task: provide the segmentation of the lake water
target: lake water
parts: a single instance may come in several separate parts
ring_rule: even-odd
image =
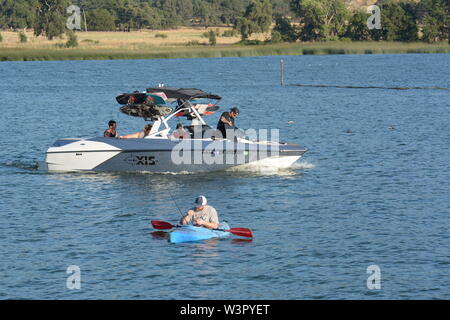
[[[1,209],[0,220],[0,299],[334,299],[450,299],[450,183],[450,90],[408,90],[313,88],[279,85],[279,60],[284,58],[287,84],[414,87],[450,87],[450,54],[350,55],[115,61],[0,62],[1,121],[0,176]],[[52,174],[37,170],[37,163],[44,160],[46,150],[57,138],[100,136],[111,118],[117,120],[119,132],[125,134],[140,130],[145,122],[119,113],[115,98],[117,93],[158,85],[195,87],[221,95],[223,110],[236,104],[242,111],[237,123],[240,128],[279,128],[282,141],[297,142],[310,149],[293,169],[277,172],[227,172],[203,174],[148,174],[88,173]],[[184,211],[198,194],[204,194],[230,226],[251,228],[255,236],[251,243],[233,238],[179,245],[169,244],[164,236],[151,228],[149,221],[155,219],[176,223],[180,216],[171,196]],[[78,265],[81,271],[81,290],[69,290],[66,286],[69,265]],[[377,265],[381,274],[381,289],[369,289],[367,267]],[[217,112],[207,120],[214,126],[219,116]]]

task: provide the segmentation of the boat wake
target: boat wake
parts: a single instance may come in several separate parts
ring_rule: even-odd
[[[26,162],[16,161],[12,161],[10,162],[2,162],[0,163],[0,167],[12,168],[16,168],[29,171],[35,171],[39,170],[39,163],[37,162]]]
[[[272,163],[266,165],[259,163],[254,163],[246,164],[222,170],[206,172],[183,171],[177,172],[151,172],[147,171],[133,172],[135,173],[153,175],[163,175],[174,176],[181,175],[206,174],[237,173],[244,173],[268,175],[274,174],[277,175],[289,175],[296,174],[298,170],[310,169],[314,169],[316,166],[313,164],[306,161],[302,161],[300,162],[296,162],[287,167],[283,165],[281,166],[276,166]]]
[[[313,164],[306,161],[300,161],[302,162],[297,162],[290,168],[293,169],[314,169],[316,166]]]
[[[261,174],[264,175],[294,175],[298,173],[298,170],[311,169],[315,168],[315,165],[305,161],[300,162],[296,162],[288,167],[283,167],[269,166],[250,164],[235,167],[225,170],[231,172],[239,172],[244,173],[244,172]]]
[[[264,175],[269,174],[283,175],[288,174],[295,174],[298,170],[311,169],[315,169],[315,165],[306,161],[299,162],[296,162],[289,167],[279,167],[250,164],[243,165],[222,170],[207,172],[182,171],[178,172],[157,172],[141,171],[127,172],[121,171],[113,172],[109,172],[109,174],[130,174],[134,175],[138,174],[149,175],[174,176],[182,175],[205,174],[212,173],[217,174],[221,172],[224,173],[228,172],[231,173],[243,173],[260,174]],[[28,171],[44,172],[48,172],[45,162],[24,162],[14,161],[12,162],[0,163],[0,167],[16,168]],[[75,171],[66,171],[62,172],[57,172],[63,174],[72,173],[85,174],[104,175],[104,172],[88,171],[79,172]]]

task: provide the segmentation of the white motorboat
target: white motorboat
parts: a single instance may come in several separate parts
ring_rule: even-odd
[[[154,123],[150,132],[145,138],[120,139],[103,137],[59,139],[46,151],[46,164],[49,171],[61,172],[74,171],[117,171],[180,172],[201,172],[221,170],[232,168],[289,168],[307,151],[300,145],[277,142],[276,139],[264,140],[245,131],[230,130],[230,135],[223,139],[221,133],[207,125],[203,117],[218,110],[217,101],[222,97],[192,88],[149,88],[144,92],[138,92],[122,94],[115,99],[122,105],[121,110],[125,114],[143,118]],[[173,136],[169,121],[177,118],[192,121],[184,127],[188,134],[181,139]],[[205,99],[214,100],[216,103],[203,103]]]

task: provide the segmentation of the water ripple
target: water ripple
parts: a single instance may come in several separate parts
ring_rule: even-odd
[[[278,86],[279,57],[250,58],[56,62],[2,63],[2,75],[10,81],[1,82],[4,139],[0,151],[0,192],[2,212],[0,216],[1,264],[0,298],[5,299],[442,299],[450,299],[448,270],[450,248],[448,214],[450,207],[448,200],[450,175],[448,168],[450,133],[448,129],[450,92],[444,91],[420,90],[403,91],[371,89],[364,90]],[[113,118],[118,121],[120,133],[133,132],[142,126],[135,120],[118,113],[114,98],[115,93],[141,88],[160,81],[175,86],[192,86],[221,94],[223,106],[239,105],[243,111],[237,122],[240,128],[279,128],[282,140],[300,143],[310,150],[292,169],[273,172],[227,172],[192,174],[92,173],[50,174],[38,168],[46,150],[57,138],[71,136],[82,137],[101,134],[107,121]],[[286,77],[292,83],[409,87],[450,87],[447,71],[450,67],[449,54],[435,55],[299,56],[285,57]],[[148,222],[153,218],[176,223],[180,217],[177,206],[183,211],[191,208],[193,199],[202,193],[232,227],[249,227],[255,232],[253,241],[234,238],[177,245],[168,243],[167,233],[153,230]],[[374,263],[381,268],[382,290],[367,290],[367,267]],[[79,265],[81,270],[82,290],[66,289],[68,265]],[[36,102],[17,109],[14,104],[18,90],[24,99]],[[140,70],[152,70],[159,78],[154,80]],[[130,70],[120,77],[113,75],[117,70]],[[215,125],[217,114],[206,120]],[[28,130],[29,123],[39,124]]]

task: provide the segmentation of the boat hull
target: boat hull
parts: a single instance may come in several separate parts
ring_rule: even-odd
[[[198,227],[187,225],[176,229],[170,232],[169,237],[169,242],[174,243],[179,243],[199,241],[206,240],[214,238],[222,238],[227,237],[232,233],[223,231],[216,230],[212,230],[202,227]],[[229,229],[229,225],[225,223],[221,223],[219,228],[225,230]]]
[[[230,146],[225,142],[218,147],[211,148],[211,142],[199,141],[192,143],[192,149],[183,149],[179,141],[164,139],[131,139],[123,140],[108,138],[95,138],[91,139],[69,139],[59,140],[47,150],[46,163],[48,170],[52,172],[85,171],[116,172],[114,171],[137,172],[173,173],[186,172],[202,172],[224,170],[231,168],[243,168],[260,167],[285,168],[289,167],[299,159],[307,150],[299,146],[282,146],[274,150],[254,151],[251,146],[244,144],[237,144]]]

